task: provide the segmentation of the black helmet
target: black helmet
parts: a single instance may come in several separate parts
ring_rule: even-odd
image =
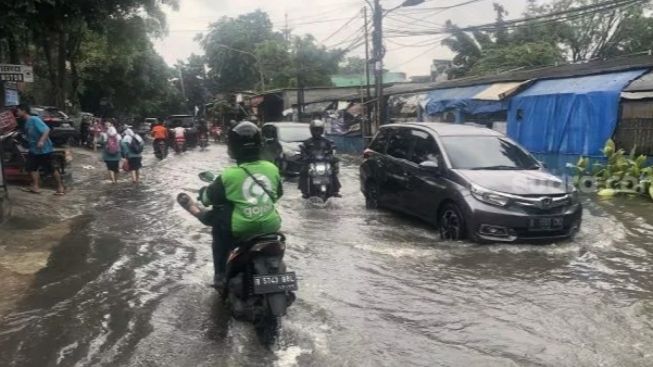
[[[260,155],[262,140],[260,131],[256,125],[247,121],[245,121],[238,124],[230,130],[228,137],[228,152],[229,156],[239,162],[246,162],[258,160]]]
[[[321,120],[315,120],[311,121],[310,126],[311,135],[315,138],[321,137],[324,133],[325,129],[325,123]]]

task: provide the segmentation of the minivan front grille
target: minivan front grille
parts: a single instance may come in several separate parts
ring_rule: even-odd
[[[558,208],[563,207],[571,203],[571,197],[567,194],[560,195],[554,195],[532,196],[513,196],[512,201],[515,205],[528,209],[539,211],[547,211]]]

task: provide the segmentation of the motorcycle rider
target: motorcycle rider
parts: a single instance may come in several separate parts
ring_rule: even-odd
[[[172,129],[172,135],[174,138],[174,143],[176,148],[177,144],[181,144],[183,148],[181,149],[185,151],[186,147],[186,129],[182,126],[181,125]]]
[[[337,176],[339,170],[338,165],[338,160],[335,156],[335,144],[330,140],[324,137],[325,123],[321,120],[313,120],[310,124],[310,129],[312,137],[303,142],[300,146],[300,161],[302,165],[299,178],[299,188],[302,193],[302,197],[306,200],[309,196],[309,179],[308,174],[309,166],[315,159],[315,157],[320,156],[324,157],[332,165],[332,174],[331,178],[332,186],[331,190],[334,197],[340,197],[339,193],[341,185]]]
[[[151,135],[153,139],[153,146],[156,153],[156,150],[159,142],[162,141],[166,144],[167,144],[168,138],[168,129],[164,126],[162,121],[158,120],[157,121],[151,131]]]
[[[236,165],[225,169],[221,175],[210,185],[201,189],[199,198],[204,206],[212,206],[211,210],[201,209],[187,194],[180,194],[177,199],[182,206],[206,225],[212,226],[213,241],[212,245],[214,266],[214,286],[220,291],[225,284],[225,271],[228,254],[238,242],[254,236],[279,232],[281,224],[281,219],[275,204],[283,194],[282,183],[279,171],[274,164],[260,159],[262,139],[260,131],[257,126],[249,122],[242,122],[229,131],[228,144],[228,154],[236,160]]]

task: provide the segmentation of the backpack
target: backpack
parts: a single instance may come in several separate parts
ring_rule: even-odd
[[[143,150],[143,144],[138,140],[136,136],[133,136],[129,147],[131,152],[135,154],[141,154]]]
[[[106,148],[105,148],[108,154],[113,155],[114,155],[120,152],[120,149],[117,135],[113,135],[115,136],[108,136],[108,139],[106,144]]]

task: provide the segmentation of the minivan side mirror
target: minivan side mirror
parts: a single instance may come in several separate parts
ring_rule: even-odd
[[[441,170],[438,162],[429,160],[430,161],[425,161],[419,164],[420,169],[425,172],[427,172],[433,174],[440,174]]]

